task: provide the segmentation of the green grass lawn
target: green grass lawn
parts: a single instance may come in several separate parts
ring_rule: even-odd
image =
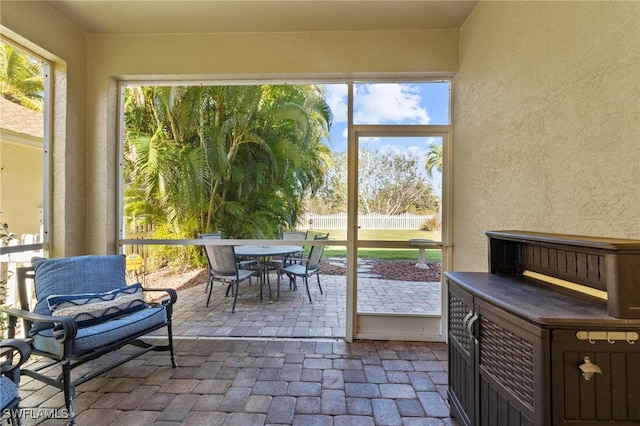
[[[440,241],[440,234],[432,232],[417,230],[358,230],[359,239],[368,240],[398,240],[421,239],[431,239],[436,241]],[[368,248],[358,250],[358,257],[365,259],[392,260],[418,260],[419,253],[418,249],[386,249]],[[329,232],[329,240],[346,240],[346,230],[324,229],[314,229],[314,232],[323,233]],[[346,248],[331,246],[326,246],[323,257],[346,257]],[[437,249],[426,249],[425,254],[427,262],[441,262],[441,250]]]
[[[358,250],[358,257],[364,259],[391,260],[418,260],[418,249],[385,249],[368,248]],[[327,246],[324,251],[323,258],[332,257],[346,257],[346,249],[335,247]],[[425,252],[426,261],[431,262],[441,262],[441,250],[437,249],[427,249]]]

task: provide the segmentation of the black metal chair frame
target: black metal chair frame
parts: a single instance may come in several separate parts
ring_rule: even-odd
[[[29,358],[31,353],[31,346],[25,341],[14,339],[8,339],[4,340],[0,339],[0,351],[7,360],[0,365],[0,374],[9,379],[19,386],[21,367]],[[11,425],[20,425],[21,423],[19,407],[21,400],[18,393],[6,406],[0,407],[3,416],[7,415]]]
[[[211,285],[213,284],[214,278],[212,275],[211,266],[211,262],[207,250],[203,247],[204,254],[207,260],[207,282],[205,288],[205,293],[208,293]],[[203,233],[199,234],[199,239],[221,239],[222,237],[221,233],[217,232],[213,232],[209,233]]]
[[[143,289],[144,292],[166,292],[169,299],[164,299],[159,303],[166,308],[167,322],[150,327],[141,332],[113,342],[98,349],[78,355],[66,355],[71,353],[71,346],[77,332],[77,324],[71,317],[49,316],[30,312],[26,281],[30,279],[35,281],[35,273],[32,267],[17,268],[18,296],[21,309],[9,308],[2,308],[8,314],[8,333],[9,339],[15,337],[15,330],[18,317],[23,320],[22,326],[24,330],[30,330],[33,322],[43,322],[61,326],[62,330],[55,336],[64,348],[59,356],[32,348],[32,354],[48,358],[50,362],[34,364],[34,368],[21,368],[22,374],[63,390],[66,408],[70,416],[71,424],[75,424],[72,402],[75,395],[75,387],[119,366],[149,351],[169,351],[172,367],[177,367],[173,346],[172,323],[172,305],[177,301],[177,293],[172,289]],[[141,348],[138,351],[75,380],[70,377],[73,369],[85,363],[128,345],[132,345]],[[140,338],[167,326],[168,344],[164,345],[149,344]],[[54,378],[40,372],[59,363],[62,369],[61,374]]]
[[[226,292],[226,297],[233,293],[234,297],[232,311],[234,314],[239,290],[239,283],[261,272],[255,269],[242,269],[236,259],[234,247],[225,245],[210,245],[205,247],[209,266],[209,288],[206,306],[209,306],[213,288],[212,284],[214,280],[228,282],[228,286]],[[230,253],[225,253],[230,257],[227,259],[220,257],[225,255],[224,251],[230,251]],[[262,300],[262,281],[260,284],[260,295]],[[271,297],[271,290],[269,286],[269,293]]]
[[[316,275],[319,289],[321,294],[323,294],[323,292],[320,281],[320,262],[324,249],[324,245],[313,245],[308,257],[299,261],[303,264],[295,264],[287,266],[281,269],[281,273],[285,273],[294,284],[294,288],[298,288],[295,285],[295,278],[299,276],[303,277],[309,301],[312,302],[312,300],[308,283],[310,275]],[[318,239],[325,239],[323,238],[315,238]]]

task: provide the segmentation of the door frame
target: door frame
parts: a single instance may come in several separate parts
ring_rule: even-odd
[[[358,140],[363,137],[441,137],[443,143],[441,218],[442,236],[440,242],[435,242],[428,247],[442,249],[442,272],[450,269],[452,244],[450,213],[451,209],[451,143],[452,131],[451,126],[405,125],[353,125],[350,121],[348,152],[348,206],[347,235],[347,298],[345,339],[350,342],[354,339],[431,341],[446,341],[447,320],[446,287],[445,279],[441,279],[441,315],[389,314],[357,313],[357,291],[358,285],[357,262],[357,252],[359,248],[413,248],[408,241],[379,241],[358,239]]]

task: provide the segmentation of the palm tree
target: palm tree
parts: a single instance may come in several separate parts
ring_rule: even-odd
[[[44,81],[41,63],[30,58],[25,54],[4,43],[0,43],[0,95],[4,98],[18,104],[42,113],[44,106]]]
[[[331,113],[320,90],[314,86],[266,86],[158,87],[131,88],[127,94],[125,108],[125,152],[126,212],[129,217],[144,217],[156,224],[163,224],[175,234],[192,237],[199,232],[220,231],[230,237],[272,237],[278,235],[283,227],[294,226],[301,211],[303,196],[319,187],[324,173],[328,150],[320,141],[331,123]]]
[[[429,177],[433,177],[433,171],[436,170],[439,172],[442,172],[442,145],[437,145],[432,141],[429,146],[429,150],[427,154],[426,165],[426,170]],[[437,224],[434,228],[439,230],[441,226],[442,216],[442,203],[438,201],[438,215],[439,219]]]
[[[433,141],[429,146],[429,150],[427,154],[426,161],[426,170],[429,177],[432,177],[434,169],[438,171],[438,172],[442,172],[442,145],[436,145]]]

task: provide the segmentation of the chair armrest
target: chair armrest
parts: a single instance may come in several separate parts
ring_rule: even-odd
[[[308,256],[304,255],[302,255],[302,256],[290,259],[291,263],[295,263],[300,264],[304,266],[309,260]]]
[[[169,298],[161,300],[160,303],[164,306],[169,306],[175,304],[177,300],[177,293],[174,289],[166,288],[143,288],[142,291],[145,292],[162,292],[167,293],[167,294]]]
[[[14,370],[18,369],[23,364],[27,361],[31,354],[31,347],[27,342],[15,339],[9,339],[5,340],[0,340],[0,351],[2,355],[7,357],[7,362],[2,362],[0,369],[1,375],[12,375]],[[18,356],[17,362],[15,359],[16,353]]]
[[[75,338],[77,331],[77,324],[71,317],[53,316],[39,314],[14,308],[3,308],[2,310],[8,315],[17,318],[21,318],[33,322],[41,322],[50,323],[54,325],[60,325],[63,329],[54,331],[54,336],[59,342],[64,343]]]
[[[164,288],[155,288],[147,289],[143,288],[143,292],[162,292],[166,293],[169,297],[168,299],[164,299],[160,300],[160,304],[165,307],[167,318],[170,322],[171,321],[173,310],[173,305],[177,300],[177,293],[174,289]]]

